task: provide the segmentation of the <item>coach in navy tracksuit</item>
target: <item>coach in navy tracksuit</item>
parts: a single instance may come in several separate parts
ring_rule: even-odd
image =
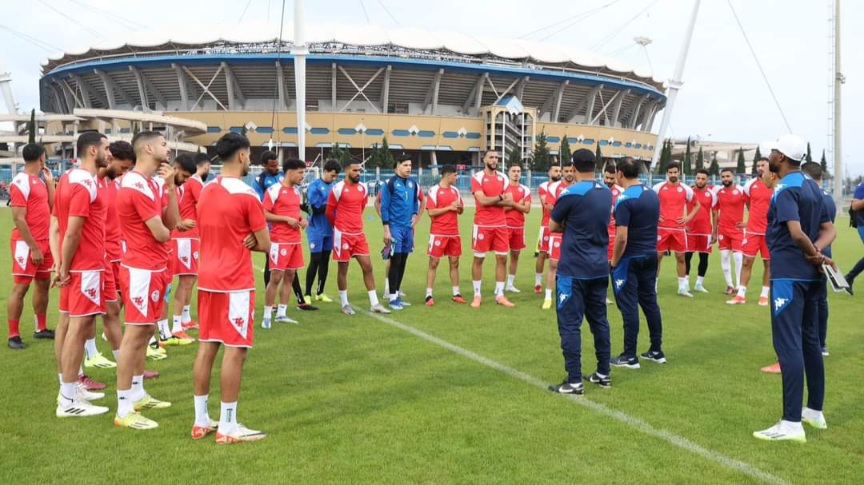
[[[624,348],[621,354],[611,360],[611,365],[635,369],[641,367],[637,355],[637,344],[639,329],[639,307],[645,314],[649,331],[651,346],[641,357],[660,363],[665,363],[666,359],[662,349],[662,319],[656,292],[657,264],[656,249],[659,215],[659,199],[656,193],[638,180],[641,163],[627,157],[618,162],[616,175],[619,183],[625,190],[617,197],[615,210],[616,236],[611,264],[613,286],[617,305],[622,315],[624,330]]]
[[[776,184],[769,208],[766,238],[772,262],[771,287],[771,314],[773,343],[781,367],[783,386],[783,419],[773,427],[753,433],[756,438],[773,441],[782,440],[807,441],[801,420],[821,430],[827,427],[822,411],[824,396],[824,369],[818,333],[818,304],[825,290],[821,268],[823,264],[834,264],[821,251],[833,242],[836,232],[825,207],[821,190],[815,182],[799,170],[806,151],[806,143],[797,136],[787,135],[777,140],[769,156],[769,169],[780,177],[780,181]],[[805,372],[808,390],[807,406],[802,410]]]
[[[610,355],[610,340],[606,301],[608,282],[608,267],[606,259],[612,194],[608,188],[595,180],[594,173],[596,166],[594,153],[589,150],[579,149],[573,154],[572,159],[576,172],[576,182],[561,193],[550,216],[550,232],[564,233],[556,279],[557,320],[567,377],[560,385],[550,386],[550,390],[565,394],[584,394],[581,367],[581,327],[583,316],[587,319],[593,336],[597,363],[596,372],[585,377],[591,382],[605,388],[611,387],[609,359]]]
[[[399,296],[399,292],[406,268],[408,255],[413,251],[414,243],[414,237],[413,228],[419,213],[419,187],[416,181],[409,178],[412,170],[412,162],[410,156],[404,155],[397,159],[395,169],[395,175],[389,179],[381,189],[381,215],[384,228],[384,243],[392,247],[390,270],[388,276],[389,290],[390,288],[389,303],[390,307],[396,310],[401,310],[405,304]]]

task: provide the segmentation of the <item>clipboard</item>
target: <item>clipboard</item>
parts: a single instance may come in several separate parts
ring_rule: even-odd
[[[849,292],[850,286],[843,275],[830,265],[824,264],[822,266],[823,271],[828,279],[829,284],[834,292]]]

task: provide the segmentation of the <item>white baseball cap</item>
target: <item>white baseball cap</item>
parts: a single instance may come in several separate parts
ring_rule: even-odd
[[[806,155],[807,143],[799,136],[788,134],[780,137],[769,145],[770,150],[776,150],[788,158],[795,161],[802,161]]]

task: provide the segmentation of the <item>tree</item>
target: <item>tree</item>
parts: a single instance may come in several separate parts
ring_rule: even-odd
[[[659,164],[659,173],[665,173],[668,166],[672,159],[671,140],[663,140],[663,145],[661,149]]]
[[[743,152],[743,147],[740,147],[738,153],[736,171],[737,174],[742,174],[746,173],[746,165],[745,158]]]
[[[531,171],[539,173],[544,173],[548,171],[551,163],[551,159],[547,143],[547,139],[545,132],[541,132],[536,139],[532,159],[530,165]]]
[[[566,133],[562,138],[559,149],[559,159],[562,163],[565,161],[569,161],[572,157],[572,153]]]
[[[241,127],[241,129],[240,134],[244,136],[244,137],[248,135],[247,134],[248,130],[246,126],[245,125]]]
[[[377,168],[381,166],[381,149],[378,143],[374,143],[371,148],[368,152],[367,158],[360,163],[364,163],[364,167],[367,169],[373,169]]]
[[[690,146],[691,142],[690,138],[688,136],[683,162],[682,160],[683,170],[682,169],[683,175],[691,175],[692,161]]]
[[[383,136],[382,142],[379,153],[380,161],[380,166],[386,168],[391,168],[395,167],[395,159],[392,154],[389,148],[386,136]]]
[[[350,158],[350,152],[346,149],[341,147],[336,143],[332,143],[330,151],[328,157],[340,163],[340,165]]]
[[[506,158],[505,168],[509,170],[509,167],[516,166],[522,167],[522,158],[521,151],[519,147],[514,145],[507,151]]]
[[[807,150],[805,158],[806,163],[807,162],[812,162],[813,160],[812,161],[811,147],[809,141],[807,144]]]
[[[758,175],[757,166],[757,164],[758,160],[762,158],[761,152],[759,146],[757,146],[756,149],[751,169],[751,174],[754,175]]]
[[[28,143],[33,145],[36,141],[36,137],[37,129],[35,119],[35,109],[31,109],[31,115],[30,120],[28,124]]]
[[[702,147],[700,146],[696,159],[696,168],[697,170],[705,168],[704,163],[704,156]]]
[[[603,163],[603,156],[601,148],[599,141],[597,143],[595,154],[595,161],[598,166],[602,165]]]
[[[823,171],[823,176],[826,177],[830,177],[830,175],[828,171],[826,155],[824,148],[823,150],[820,163],[820,164]]]
[[[716,152],[715,154],[712,158],[708,171],[709,171],[709,175],[714,176],[719,176],[720,172],[720,169],[719,164],[716,158]]]

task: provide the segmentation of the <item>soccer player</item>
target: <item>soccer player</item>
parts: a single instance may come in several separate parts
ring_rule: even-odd
[[[716,211],[719,215],[715,220],[712,240],[717,240],[721,255],[721,266],[727,286],[725,294],[732,294],[735,290],[732,277],[732,258],[734,258],[736,275],[735,283],[740,284],[740,277],[743,261],[743,255],[742,251],[744,235],[743,229],[747,226],[744,220],[744,212],[746,197],[743,189],[734,184],[734,172],[728,168],[724,168],[721,172],[721,187],[715,187],[714,191],[717,197]],[[726,303],[737,304],[734,299]]]
[[[412,170],[412,161],[410,156],[402,155],[396,160],[395,173],[385,184],[381,189],[381,216],[384,229],[384,246],[391,246],[390,263],[388,277],[390,294],[388,296],[390,309],[401,310],[406,306],[411,306],[405,303],[400,296],[401,285],[407,265],[407,259],[414,247],[414,227],[419,217],[420,206],[419,201],[419,195],[421,191],[416,181],[409,178]]]
[[[712,221],[712,217],[716,218],[715,208],[717,201],[716,193],[708,186],[708,171],[704,169],[699,169],[696,174],[695,186],[691,187],[694,195],[691,203],[691,210],[693,205],[698,204],[702,206],[686,228],[687,238],[687,247],[688,251],[685,256],[685,270],[688,289],[692,259],[694,252],[699,254],[698,272],[694,290],[703,293],[708,293],[704,286],[704,281],[713,244],[713,228],[716,221]]]
[[[611,261],[613,253],[616,231],[614,215],[614,207],[617,201],[618,196],[623,192],[623,188],[617,184],[616,170],[616,165],[613,161],[604,165],[604,183],[610,190],[612,195],[610,215],[610,219],[607,231],[609,238],[609,242],[607,250],[607,260]]]
[[[55,189],[53,175],[45,165],[46,157],[44,148],[37,144],[24,145],[22,153],[25,161],[24,169],[14,177],[9,187],[11,212],[14,226],[10,236],[12,264],[13,287],[7,299],[8,347],[18,350],[26,348],[20,336],[19,324],[24,304],[24,298],[34,280],[35,286],[32,303],[36,321],[35,339],[54,339],[54,332],[46,327],[46,319],[51,271],[54,263],[49,246],[49,227],[51,210],[53,206]]]
[[[749,211],[743,246],[743,253],[744,257],[737,294],[729,303],[746,304],[746,292],[752,273],[753,264],[757,255],[761,253],[763,264],[763,280],[761,293],[758,302],[759,306],[768,306],[769,302],[770,280],[770,256],[765,236],[769,206],[774,190],[764,182],[764,175],[769,173],[767,158],[762,158],[756,161],[759,176],[749,181],[744,187],[744,191],[747,201]]]
[[[542,215],[539,232],[537,246],[537,260],[535,266],[535,277],[534,294],[541,294],[543,290],[542,285],[542,280],[545,262],[548,257],[549,249],[549,230],[548,225],[550,213],[554,206],[546,204],[546,197],[549,185],[559,181],[561,178],[561,167],[558,165],[553,165],[549,167],[548,175],[549,179],[538,186],[538,196],[542,209]]]
[[[563,232],[563,241],[556,279],[557,320],[567,377],[561,384],[549,387],[551,391],[566,394],[583,394],[581,355],[581,327],[583,316],[587,319],[593,336],[597,363],[596,371],[585,379],[603,388],[610,388],[610,336],[607,315],[606,297],[609,280],[608,261],[603,257],[608,251],[608,226],[611,210],[612,197],[609,188],[593,179],[596,166],[594,154],[590,150],[580,149],[573,154],[572,159],[575,169],[575,183],[561,193],[551,215],[550,230],[553,234]]]
[[[307,271],[305,292],[307,301],[313,301],[312,287],[317,274],[318,283],[313,300],[328,303],[333,301],[324,291],[328,273],[331,254],[333,247],[333,228],[326,216],[326,207],[330,191],[341,171],[341,167],[336,160],[327,160],[323,166],[321,177],[311,182],[307,188],[307,198],[309,211],[308,224],[306,231],[310,255],[310,262]]]
[[[857,230],[860,238],[864,243],[864,182],[861,182],[855,189],[850,207],[850,217],[852,220],[852,224]],[[844,276],[849,285],[848,293],[853,294],[852,288],[855,279],[864,269],[864,257],[862,257],[849,272]]]
[[[384,284],[384,289],[383,296],[389,303],[390,291],[390,287],[389,276],[392,264],[392,258],[388,257],[385,261]],[[374,202],[374,208],[378,216],[381,217],[381,209],[383,188],[387,186],[384,182],[377,186],[379,187]],[[423,190],[419,188],[418,183],[417,200],[419,210],[418,214],[425,210],[425,199]],[[406,295],[400,287],[398,294],[402,301],[403,307],[412,305],[405,301]],[[419,221],[419,217],[414,219],[412,230],[416,225],[417,221]]]
[[[546,311],[552,307],[552,288],[555,287],[555,281],[562,240],[562,234],[549,232],[549,269],[547,273],[547,283],[544,301],[541,308]],[[572,160],[563,161],[563,166],[562,171],[563,175],[563,179],[550,185],[546,197],[545,203],[554,208],[554,206],[560,194],[573,183],[575,175],[575,171]]]
[[[449,261],[450,277],[452,288],[452,301],[459,304],[467,303],[460,292],[459,283],[459,259],[461,255],[461,238],[459,234],[458,217],[463,213],[464,207],[460,192],[455,186],[457,179],[455,166],[447,164],[441,168],[441,181],[429,190],[426,208],[431,219],[430,236],[427,252],[429,259],[425,304],[429,306],[434,306],[433,287],[439,262],[442,257],[447,257]]]
[[[688,212],[688,204],[693,198],[693,190],[688,186],[681,184],[679,180],[680,166],[677,162],[671,162],[667,167],[667,180],[657,184],[652,188],[658,195],[660,203],[660,210],[657,245],[658,277],[665,251],[671,251],[675,253],[678,282],[678,295],[692,298],[686,276],[685,254],[687,250],[687,245],[685,227],[701,209],[701,205],[695,205],[692,210]]]
[[[381,305],[375,291],[375,284],[368,244],[364,233],[363,222],[363,213],[368,201],[368,188],[360,180],[361,166],[359,162],[348,160],[345,167],[345,178],[334,185],[328,197],[326,215],[334,228],[333,239],[334,259],[338,264],[337,284],[343,314],[354,316],[355,312],[348,301],[347,286],[347,273],[351,257],[356,259],[361,268],[371,307],[372,312],[389,315],[390,311]]]
[[[124,141],[116,141],[109,145],[109,160],[107,166],[98,170],[97,177],[99,194],[106,202],[105,241],[106,265],[104,273],[105,279],[104,287],[106,312],[103,316],[103,330],[116,362],[122,338],[122,331],[120,320],[121,302],[118,285],[123,238],[116,206],[116,198],[119,180],[134,164],[135,155],[130,144]],[[96,325],[92,325],[85,344],[84,368],[116,368],[116,363],[104,357],[98,350],[96,344]],[[78,378],[90,390],[101,390],[107,386],[103,383],[98,383],[82,373]]]
[[[284,303],[290,300],[289,286],[297,271],[304,267],[301,229],[307,228],[308,223],[301,213],[302,195],[299,185],[304,177],[306,165],[301,159],[286,159],[283,163],[284,178],[281,183],[271,186],[265,195],[264,205],[265,217],[270,224],[271,247],[269,253],[271,276],[265,292],[264,316],[262,322],[262,328],[267,329],[271,328],[272,312],[280,283],[282,283],[280,299]],[[299,323],[286,315],[287,305],[283,304],[279,305],[276,319],[276,323]]]
[[[474,296],[471,306],[479,309],[482,300],[481,291],[483,263],[488,252],[494,251],[496,263],[495,276],[496,283],[494,295],[496,303],[506,307],[516,306],[508,300],[504,294],[508,245],[507,240],[508,233],[504,209],[513,205],[512,195],[509,191],[509,180],[497,171],[500,157],[497,151],[487,150],[483,155],[484,169],[472,175],[471,189],[476,205],[472,243],[474,254],[472,273]]]
[[[171,403],[155,399],[145,391],[143,376],[147,346],[155,325],[162,315],[166,292],[170,280],[166,275],[169,262],[165,247],[171,232],[180,219],[175,184],[176,169],[168,165],[169,150],[164,136],[154,131],[143,131],[134,136],[132,144],[136,159],[136,167],[122,178],[116,201],[118,214],[126,247],[122,257],[119,281],[124,302],[126,327],[118,356],[117,379],[118,408],[114,421],[114,425],[137,430],[158,428],[158,423],[141,415],[140,411],[146,409],[161,409],[170,407]],[[166,191],[167,205],[163,210],[163,201],[160,188],[156,181],[157,170]]]
[[[227,133],[217,141],[215,151],[223,163],[221,175],[203,188],[199,201],[198,226],[201,243],[198,296],[199,346],[193,369],[195,421],[191,431],[192,439],[201,439],[216,430],[216,444],[230,444],[265,439],[265,433],[247,428],[237,421],[237,409],[243,365],[254,340],[255,283],[250,251],[269,253],[271,242],[263,208],[254,191],[241,180],[248,174],[250,163],[250,141],[241,134]],[[209,418],[208,401],[213,364],[222,345],[224,349],[221,366],[221,410],[218,424]]]
[[[178,188],[178,201],[180,214],[180,221],[172,234],[172,238],[175,274],[179,277],[175,292],[172,325],[172,335],[182,338],[191,338],[184,332],[198,327],[191,317],[190,305],[194,285],[197,279],[199,255],[200,251],[200,241],[197,225],[197,205],[206,180],[209,176],[210,166],[210,159],[205,153],[200,153],[193,156],[195,167],[194,175],[186,180],[184,184]],[[182,155],[175,160],[175,166],[181,159]]]
[[[69,171],[61,177],[56,190],[49,239],[57,270],[54,284],[61,288],[59,306],[61,314],[56,332],[55,353],[61,373],[56,417],[78,417],[100,415],[108,412],[108,408],[91,404],[88,400],[102,398],[105,394],[88,392],[78,381],[84,350],[84,343],[96,316],[105,312],[104,295],[102,291],[105,265],[104,228],[106,216],[106,202],[98,192],[96,176],[98,169],[106,167],[108,158],[108,140],[103,134],[96,132],[81,133],[76,143],[80,166]]]
[[[836,232],[823,201],[823,195],[818,185],[800,171],[801,161],[805,157],[806,143],[796,135],[786,135],[777,140],[769,154],[769,169],[780,177],[770,204],[766,236],[773,263],[771,274],[771,314],[773,343],[782,370],[783,392],[783,417],[775,426],[752,433],[756,438],[772,441],[788,440],[806,442],[806,437],[802,421],[818,429],[827,429],[823,408],[825,383],[823,358],[818,334],[817,309],[825,288],[821,271],[822,264],[834,266],[833,261],[821,252],[835,240]],[[808,392],[806,406],[802,409],[805,374]]]
[[[513,165],[508,169],[509,187],[513,202],[513,206],[505,208],[505,214],[507,225],[510,260],[509,273],[505,290],[514,293],[521,293],[514,285],[521,251],[526,247],[525,238],[525,215],[531,212],[531,192],[528,187],[520,183],[521,177],[521,168],[517,165]]]
[[[611,365],[633,369],[640,368],[637,347],[639,327],[639,307],[645,315],[649,331],[651,347],[640,357],[660,363],[665,363],[666,359],[662,349],[662,317],[657,301],[656,286],[658,259],[656,252],[661,207],[660,196],[639,182],[640,162],[626,158],[617,164],[617,181],[625,190],[617,199],[615,208],[616,236],[611,267],[617,306],[621,312],[624,325],[624,350],[619,356],[611,359]]]

